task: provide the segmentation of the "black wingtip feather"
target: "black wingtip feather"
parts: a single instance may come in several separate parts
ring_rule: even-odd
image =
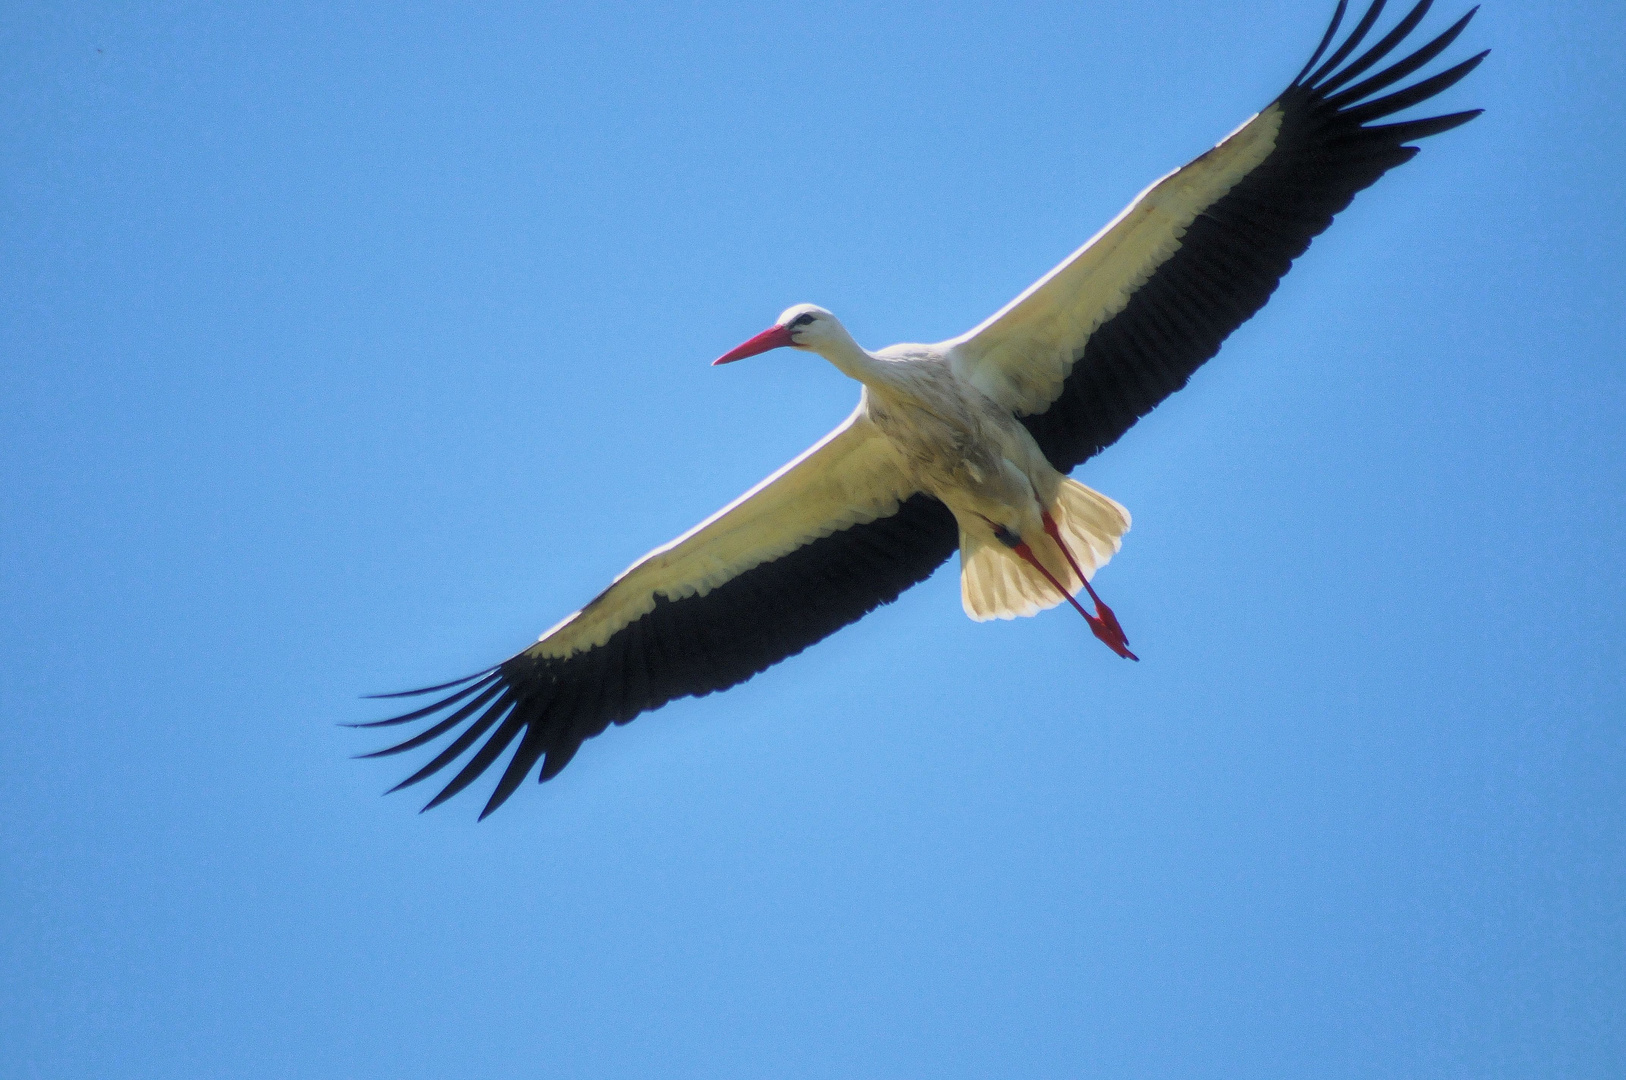
[[[1315,87],[1331,72],[1335,71],[1340,63],[1357,47],[1376,22],[1386,5],[1386,0],[1374,0],[1362,19],[1344,42],[1312,76],[1306,81],[1305,85]],[[1421,0],[1420,7],[1430,4],[1433,0]]]
[[[498,669],[493,667],[484,669],[468,676],[437,685],[406,691],[380,694],[362,695],[366,699],[372,700],[402,698],[420,696],[455,687],[492,673]]]
[[[516,710],[516,714],[511,714],[463,768],[424,808],[429,809],[439,805],[459,793],[482,774],[523,729],[524,725]]]
[[[1339,0],[1333,16],[1318,46],[1304,66],[1295,77],[1290,85],[1297,86],[1302,84],[1307,74],[1317,63],[1333,39],[1347,10],[1348,0]]]
[[[1442,116],[1413,121],[1370,127],[1366,130],[1386,132],[1399,141],[1404,142],[1428,137],[1453,129],[1469,122],[1483,113],[1484,109],[1475,109]]]
[[[1350,121],[1363,126],[1372,120],[1393,114],[1437,95],[1455,84],[1480,65],[1490,50],[1486,50],[1473,57],[1437,75],[1392,94],[1343,110],[1341,115]]]
[[[386,794],[391,794],[418,783],[444,768],[463,753],[494,723],[514,705],[514,696],[511,690],[500,697],[451,744],[421,769],[389,790]]]
[[[546,751],[546,736],[544,727],[540,723],[540,709],[528,709],[525,734],[478,819],[482,821],[502,805],[522,783],[530,768]]]
[[[1322,95],[1330,95],[1341,86],[1357,77],[1384,59],[1415,30],[1431,6],[1433,0],[1423,0],[1400,21],[1389,33],[1363,55],[1316,87]]]
[[[400,743],[372,753],[359,756],[366,758],[393,756],[432,741],[453,728],[483,707],[501,690],[502,686],[488,686],[485,691],[450,715],[419,734]]]
[[[465,687],[453,694],[429,706],[398,716],[376,721],[346,724],[342,726],[356,728],[373,728],[397,725],[420,719],[441,711],[458,701],[488,686],[498,678],[498,674],[491,674],[486,678]]]
[[[538,783],[543,783],[558,775],[572,759],[580,748],[581,743],[577,741],[554,747],[548,750],[543,766],[538,775]]]
[[[1411,55],[1364,82],[1328,97],[1328,106],[1341,108],[1359,101],[1403,79],[1420,69],[1450,46],[1468,25],[1475,12],[1471,11],[1444,32]],[[1331,85],[1320,88],[1324,94],[1329,94],[1337,87]],[[1345,81],[1340,77],[1339,84]]]

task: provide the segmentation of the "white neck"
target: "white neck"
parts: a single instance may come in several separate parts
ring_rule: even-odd
[[[846,375],[867,385],[885,384],[888,364],[864,350],[839,323],[836,331],[829,334],[826,339],[809,343],[807,347],[831,363]]]

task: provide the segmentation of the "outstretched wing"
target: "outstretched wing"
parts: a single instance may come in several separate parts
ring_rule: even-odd
[[[1310,62],[1280,97],[1212,150],[1155,183],[1077,252],[980,326],[944,345],[958,374],[1019,415],[1052,463],[1065,472],[1111,444],[1215,355],[1225,338],[1263,306],[1293,262],[1362,189],[1418,152],[1405,143],[1460,126],[1482,109],[1377,126],[1372,122],[1430,98],[1456,83],[1481,62],[1486,52],[1387,96],[1372,97],[1413,74],[1444,51],[1464,29],[1477,7],[1416,52],[1357,83],[1416,29],[1433,0],[1423,0],[1365,54],[1346,62],[1379,18],[1385,0],[1376,0],[1344,42],[1317,68],[1340,25],[1349,0],[1339,1],[1332,23]]]
[[[685,535],[641,558],[587,606],[565,619],[524,652],[467,679],[389,698],[453,691],[426,707],[363,727],[427,721],[424,732],[368,757],[397,754],[459,732],[441,752],[394,790],[414,784],[440,771],[479,743],[479,748],[425,810],[461,791],[519,741],[481,817],[501,806],[540,759],[540,781],[556,776],[585,740],[677,697],[704,694],[731,687],[845,626],[930,575],[958,546],[958,529],[949,509],[906,483],[890,444],[863,415],[863,407],[814,447]]]

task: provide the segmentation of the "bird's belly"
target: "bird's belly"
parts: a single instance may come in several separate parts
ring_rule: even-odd
[[[889,437],[915,487],[939,498],[958,513],[970,513],[1004,521],[1008,511],[1032,505],[1035,492],[1025,472],[1008,458],[1002,439],[976,423],[956,423],[921,409],[879,409],[871,415],[883,433]]]

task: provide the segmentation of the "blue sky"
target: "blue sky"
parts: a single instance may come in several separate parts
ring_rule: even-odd
[[[16,1077],[1451,1077],[1616,1076],[1626,1056],[1626,571],[1626,371],[1622,365],[1626,18],[1617,4],[1492,0],[1456,51],[1496,50],[1440,107],[1489,110],[1362,196],[1194,382],[1078,475],[1135,513],[1125,550],[1098,579],[1144,662],[1119,662],[1066,610],[1018,623],[971,624],[947,570],[858,625],[730,693],[677,703],[589,744],[565,774],[477,826],[478,793],[419,817],[419,794],[379,798],[408,764],[349,761],[381,741],[335,725],[381,715],[356,696],[462,675],[519,649],[633,560],[734,497],[846,416],[856,388],[816,358],[779,352],[720,370],[706,364],[797,301],[827,305],[868,345],[948,337],[980,321],[1097,229],[1150,180],[1204,150],[1277,93],[1314,47],[1332,3],[1080,0],[995,11],[972,5],[377,5],[18,5],[0,23],[0,736],[0,1045]]]

